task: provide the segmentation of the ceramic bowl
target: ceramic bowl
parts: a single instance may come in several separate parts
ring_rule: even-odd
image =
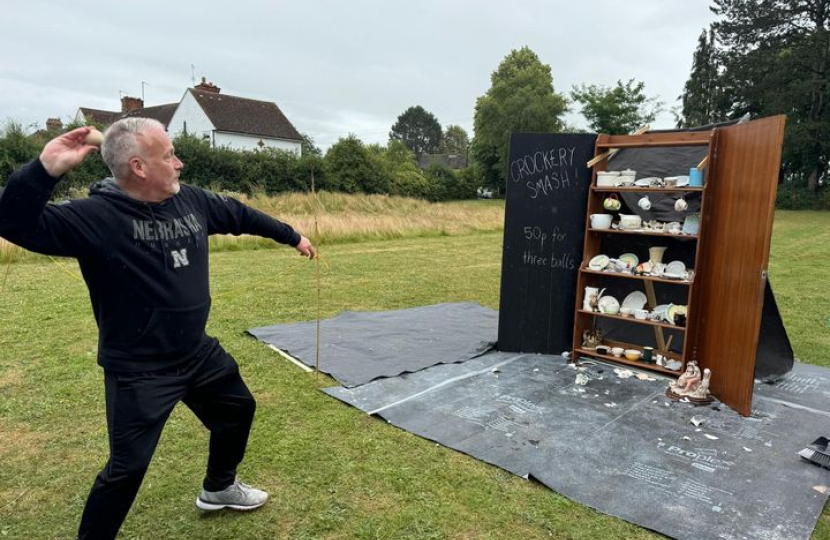
[[[615,347],[611,349],[611,354],[616,357],[618,358],[622,356],[624,352],[624,349],[620,347]]]
[[[642,351],[633,349],[628,349],[624,351],[624,352],[626,359],[631,361],[635,361],[639,360],[642,356]]]
[[[642,218],[638,215],[630,215],[620,214],[620,228],[630,230],[636,229],[640,229],[642,225]]]
[[[615,171],[602,171],[597,173],[597,186],[608,187],[612,187],[617,185],[618,180],[619,176],[619,172]]]

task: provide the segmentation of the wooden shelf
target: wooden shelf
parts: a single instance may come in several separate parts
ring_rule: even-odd
[[[705,190],[705,186],[664,187],[657,188],[645,187],[640,187],[634,186],[630,187],[600,186],[592,185],[590,189],[595,192],[627,192],[650,193],[692,192],[702,192]]]
[[[615,320],[620,320],[626,322],[659,327],[670,330],[685,332],[686,328],[681,326],[673,325],[669,323],[664,323],[647,320],[643,320],[635,319],[633,316],[627,317],[583,310],[578,310],[578,313],[583,315],[607,318]]]
[[[591,228],[587,230],[592,233],[600,233],[604,234],[608,233],[615,234],[623,234],[641,236],[651,236],[667,238],[682,239],[689,239],[696,240],[700,237],[698,235],[678,234],[673,234],[662,232],[643,230],[632,230],[610,229],[597,229]]]
[[[616,364],[630,365],[639,369],[648,370],[675,377],[678,377],[682,371],[675,371],[669,370],[656,364],[646,363],[639,361],[630,361],[623,356],[619,358],[609,354],[598,354],[596,350],[579,348],[574,350],[573,360],[578,361],[578,355],[582,355],[609,361]],[[641,350],[643,348],[632,344],[629,348]],[[672,357],[672,359],[680,361],[678,357]]]
[[[596,147],[598,150],[603,149],[622,148],[645,147],[695,146],[709,146],[712,133],[709,131],[698,131],[700,132],[651,133],[647,133],[639,135],[616,135],[608,136],[603,140],[598,140]]]
[[[689,281],[665,279],[651,276],[642,276],[617,272],[594,271],[586,267],[580,268],[580,272],[588,274],[613,277],[625,279],[631,279],[661,283],[665,283],[677,285],[684,285],[688,286],[693,284],[695,281]]]

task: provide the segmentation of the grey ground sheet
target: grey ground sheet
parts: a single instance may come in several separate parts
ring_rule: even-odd
[[[325,389],[326,393],[401,428],[524,477],[534,478],[565,496],[638,525],[684,540],[731,539],[808,540],[827,500],[826,486],[830,486],[830,472],[803,461],[796,452],[830,429],[829,370],[797,364],[792,374],[775,385],[758,384],[753,417],[743,418],[724,405],[701,407],[671,401],[663,395],[668,380],[643,381],[633,377],[621,380],[610,365],[596,364],[585,366],[589,382],[584,386],[574,384],[577,371],[560,357],[492,352],[463,364],[439,365],[417,372],[348,389],[340,387]],[[697,427],[690,422],[693,417],[703,422]]]
[[[641,526],[681,540],[808,540],[827,500],[830,472],[802,460],[796,453],[819,436],[830,436],[830,369],[796,363],[792,372],[773,384],[756,382],[753,415],[745,419],[723,404],[701,407],[671,401],[663,395],[669,379],[644,380],[617,377],[614,365],[585,364],[580,372],[561,357],[486,351],[497,334],[497,313],[476,304],[445,304],[376,314],[348,312],[323,322],[321,367],[344,385],[323,390],[331,396],[415,434],[527,478],[533,478],[569,498]],[[313,366],[315,356],[315,322],[251,329],[252,334]],[[577,372],[589,377],[585,386],[575,384]]]
[[[477,356],[491,349],[497,340],[498,312],[474,303],[447,303],[408,309],[379,312],[344,312],[321,323],[320,371],[328,373],[345,387],[354,387],[378,378],[395,376],[403,373],[417,371],[436,364],[461,362]],[[262,327],[248,330],[255,338],[283,350],[312,368],[316,360],[316,321],[300,323]]]

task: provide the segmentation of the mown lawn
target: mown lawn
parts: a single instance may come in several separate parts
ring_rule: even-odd
[[[214,306],[209,329],[239,361],[244,375],[259,403],[247,458],[240,471],[244,479],[270,490],[274,499],[254,515],[220,513],[202,516],[194,506],[206,458],[207,434],[186,408],[179,407],[170,420],[143,487],[122,532],[127,539],[475,539],[642,539],[663,537],[572,502],[535,483],[529,482],[376,420],[317,391],[333,380],[306,374],[242,332],[249,327],[315,318],[314,265],[289,249],[219,252],[212,256]],[[72,539],[88,489],[107,455],[101,370],[95,364],[96,333],[84,287],[73,261],[35,261],[12,264],[0,304],[0,538]],[[330,269],[323,276],[323,315],[329,316],[344,310],[387,310],[442,302],[473,301],[498,308],[502,233],[492,232],[353,243],[323,246]],[[783,212],[778,213],[770,274],[798,357],[808,362],[830,366],[826,261],[830,259],[830,214]],[[826,509],[812,538],[830,540],[830,511]]]

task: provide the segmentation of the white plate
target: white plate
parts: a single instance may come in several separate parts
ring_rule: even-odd
[[[682,275],[686,270],[685,264],[681,261],[673,261],[667,264],[666,269],[664,275],[673,274],[678,275]]]
[[[619,312],[620,305],[618,300],[612,296],[602,296],[598,302],[597,306],[602,313],[608,313],[615,314]]]
[[[639,259],[636,254],[630,253],[624,253],[618,257],[618,260],[622,261],[628,264],[630,268],[636,268],[639,263]]]
[[[610,261],[609,257],[601,254],[594,257],[590,260],[588,265],[589,269],[597,271],[603,270],[609,265]]]
[[[686,275],[685,272],[681,274],[677,273],[665,272],[664,273],[661,277],[668,279],[685,279]]]
[[[625,297],[621,305],[622,307],[629,308],[633,310],[639,310],[644,308],[647,302],[647,296],[642,292],[638,291],[634,291]]]
[[[637,180],[634,183],[635,186],[642,187],[649,187],[651,183],[652,178],[645,178]]]

